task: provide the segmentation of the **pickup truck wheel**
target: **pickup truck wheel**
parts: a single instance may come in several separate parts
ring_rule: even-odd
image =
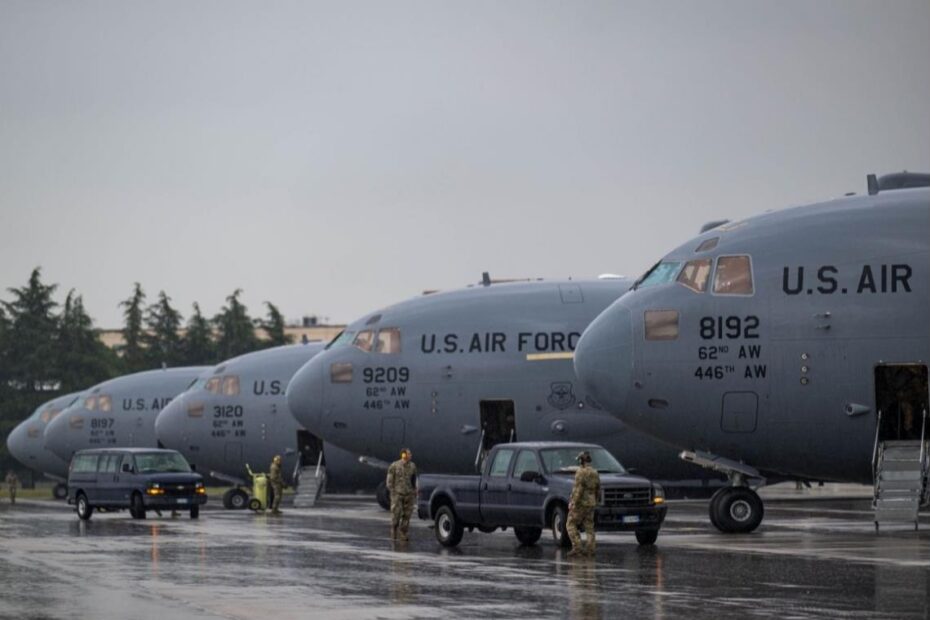
[[[131,516],[135,519],[146,519],[146,511],[141,494],[137,492],[132,495],[130,510]]]
[[[86,495],[83,493],[78,493],[76,500],[76,511],[79,518],[85,521],[90,519],[93,511],[93,507],[89,505]]]
[[[566,527],[567,523],[567,508],[563,505],[558,503],[553,510],[551,522],[551,529],[555,542],[560,546],[568,549],[571,545],[571,541],[568,535]]]
[[[639,545],[644,546],[654,545],[658,536],[658,530],[636,530],[635,533],[636,538]]]
[[[462,539],[464,532],[464,528],[454,511],[450,506],[444,505],[437,510],[434,521],[435,523],[435,536],[440,544],[447,547],[454,547],[458,545]]]
[[[530,546],[535,545],[541,537],[542,533],[542,528],[536,527],[518,527],[514,527],[514,532],[521,545]]]
[[[390,493],[386,486],[386,483],[382,481],[376,486],[376,500],[380,507],[385,510],[390,510]]]

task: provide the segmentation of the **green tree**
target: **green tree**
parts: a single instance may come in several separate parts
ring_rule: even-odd
[[[184,355],[182,340],[179,332],[182,322],[182,318],[179,312],[171,306],[170,299],[165,292],[161,291],[157,302],[148,308],[146,314],[146,329],[142,338],[146,351],[146,356],[149,361],[149,367],[168,366],[175,366],[183,363]]]
[[[67,295],[58,324],[58,337],[57,376],[61,383],[60,392],[64,393],[86,388],[113,377],[119,372],[120,362],[116,354],[102,343],[93,327],[93,321],[84,309],[82,297],[71,290]]]
[[[3,301],[2,306],[9,318],[4,340],[4,349],[7,371],[19,390],[28,393],[40,392],[49,388],[48,382],[53,379],[56,357],[57,320],[53,312],[58,304],[51,299],[57,285],[44,285],[41,280],[41,268],[33,269],[26,287],[7,289],[13,296],[13,301]]]
[[[216,346],[213,339],[213,333],[209,320],[202,315],[199,305],[195,302],[193,306],[194,311],[187,323],[186,333],[182,342],[184,361],[187,365],[201,365],[212,364],[216,362]]]
[[[241,289],[237,289],[226,299],[227,303],[214,318],[214,323],[218,332],[217,341],[217,353],[220,359],[226,359],[259,349],[259,343],[254,331],[253,323],[248,314],[246,306],[242,304],[239,298],[242,293]]]
[[[265,304],[268,310],[267,318],[261,322],[261,327],[267,336],[266,346],[271,347],[285,345],[291,343],[293,339],[285,334],[285,322],[283,317],[278,308],[273,303],[265,301]]]
[[[136,282],[131,296],[118,304],[123,308],[124,326],[122,331],[124,343],[119,349],[127,372],[136,372],[148,368],[148,362],[144,346],[144,309],[145,295],[140,284]]]

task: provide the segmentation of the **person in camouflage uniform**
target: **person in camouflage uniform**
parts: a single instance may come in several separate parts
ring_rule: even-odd
[[[271,505],[271,514],[277,515],[281,513],[280,506],[283,495],[284,485],[284,481],[282,473],[282,460],[280,455],[274,455],[271,465],[269,476],[269,482],[273,495]]]
[[[390,465],[387,472],[386,485],[390,495],[392,519],[391,526],[391,539],[398,538],[404,541],[408,540],[408,532],[410,519],[415,503],[415,481],[417,473],[416,467],[412,460],[412,454],[408,448],[401,451],[401,458]]]
[[[596,470],[590,466],[591,460],[590,452],[584,451],[577,456],[579,467],[576,474],[570,500],[566,528],[573,547],[568,555],[573,556],[584,554],[593,555],[596,547],[594,517],[600,494],[600,479]],[[579,529],[580,524],[586,533],[586,545],[582,545]]]
[[[15,473],[11,470],[9,470],[6,476],[5,481],[8,486],[9,495],[11,504],[15,504],[17,489],[19,482],[19,480]]]

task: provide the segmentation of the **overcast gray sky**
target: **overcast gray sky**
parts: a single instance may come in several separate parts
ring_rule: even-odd
[[[63,291],[76,287],[100,327],[120,326],[119,302],[139,280],[151,298],[163,288],[186,315],[195,299],[211,315],[238,286],[254,315],[264,299],[277,303],[288,318],[314,312],[341,322],[431,288],[452,288],[477,281],[485,269],[495,277],[588,277],[607,272],[635,275],[712,219],[731,218],[864,190],[866,173],[930,169],[930,1],[539,2],[56,2],[0,0],[0,287],[21,286],[37,264]]]

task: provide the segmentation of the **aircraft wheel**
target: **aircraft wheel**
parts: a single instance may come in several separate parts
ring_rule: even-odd
[[[717,523],[717,527],[724,533],[748,533],[754,531],[762,521],[764,514],[763,502],[756,492],[746,487],[729,487],[721,495],[714,506]]]
[[[557,504],[553,510],[551,521],[551,529],[555,542],[563,548],[567,548],[571,547],[571,541],[568,535],[566,526],[567,524],[567,508],[561,504]]]
[[[719,489],[714,493],[710,499],[708,509],[710,521],[715,528],[722,531],[722,528],[717,518],[717,504],[720,498],[729,487],[725,487],[720,489]]]
[[[384,481],[381,481],[376,488],[376,495],[377,503],[385,510],[390,510],[390,493]]]
[[[446,547],[455,547],[461,542],[464,532],[464,528],[462,524],[451,507],[447,505],[443,505],[438,510],[435,516],[435,535],[439,543]]]
[[[198,505],[193,505],[190,509],[190,518],[193,519],[197,519],[199,518],[200,506]]]
[[[248,496],[242,489],[234,488],[226,491],[223,496],[223,504],[224,508],[238,510],[248,508],[249,500]]]
[[[93,511],[93,507],[88,502],[86,495],[83,493],[79,493],[76,499],[76,509],[78,517],[82,520],[86,521],[90,519]]]
[[[518,527],[520,526],[514,528],[514,532],[521,545],[528,546],[535,545],[541,537],[542,533],[542,528],[536,527]]]
[[[66,499],[68,493],[68,489],[66,484],[62,483],[57,483],[53,488],[52,492],[54,499],[58,500],[62,500]]]
[[[146,519],[146,511],[141,494],[137,492],[132,496],[130,508],[130,513],[133,519]]]
[[[654,545],[657,539],[659,531],[657,530],[644,530],[636,530],[635,533],[636,539],[639,545],[644,546]]]

